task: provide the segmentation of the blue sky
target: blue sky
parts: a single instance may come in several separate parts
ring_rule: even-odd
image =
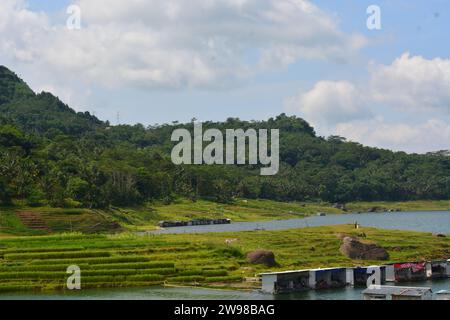
[[[318,0],[314,1],[291,0],[244,0],[238,9],[237,1],[218,0],[214,7],[203,7],[205,1],[195,0],[189,8],[179,1],[169,8],[164,1],[150,0],[148,7],[137,1],[76,0],[72,1],[31,0],[7,0],[6,11],[11,10],[1,41],[7,53],[1,55],[0,61],[18,73],[37,91],[51,91],[79,111],[87,110],[115,124],[119,112],[121,122],[150,124],[195,118],[203,120],[223,120],[230,116],[245,119],[265,119],[283,112],[300,116],[313,124],[320,135],[339,134],[365,144],[412,152],[422,152],[450,148],[450,96],[444,92],[450,84],[450,38],[450,14],[447,0],[413,1]],[[366,26],[366,8],[373,3],[381,8],[382,30],[368,30]],[[82,29],[66,31],[67,7],[72,4],[80,6]],[[23,21],[21,13],[26,12],[29,22]]]

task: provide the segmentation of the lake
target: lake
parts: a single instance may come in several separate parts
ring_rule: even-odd
[[[60,293],[36,293],[0,294],[0,299],[43,299],[47,300],[58,299],[85,299],[90,300],[94,299],[133,300],[167,300],[171,299],[182,300],[203,300],[207,299],[218,300],[258,300],[289,299],[318,300],[322,299],[331,300],[360,300],[362,288],[355,288],[349,287],[342,289],[322,290],[275,296],[264,294],[257,291],[244,291],[219,290],[195,288],[157,288],[132,288],[83,290],[74,292]],[[228,225],[215,225],[171,228],[164,230],[152,231],[159,234],[172,233],[195,233],[249,231],[257,229],[276,230],[354,223],[356,220],[361,226],[389,229],[395,229],[450,234],[450,211],[443,212],[411,212],[375,213],[328,215],[323,217],[315,216],[302,219],[282,220],[263,222],[239,222]],[[403,285],[432,287],[434,292],[441,290],[450,290],[450,279],[402,284]]]
[[[103,289],[93,289],[61,293],[34,293],[0,294],[0,300],[107,300],[272,300],[276,299],[285,300],[360,300],[363,288],[358,288],[348,287],[340,289],[320,290],[311,290],[299,293],[286,294],[274,296],[269,294],[264,294],[257,291],[243,291],[221,290],[194,288],[164,288],[157,287],[153,288]],[[450,290],[450,279],[410,283],[401,284],[407,286],[412,286],[431,287],[435,293],[440,290]]]
[[[260,229],[269,230],[280,230],[310,227],[333,225],[349,224],[357,222],[364,227],[374,227],[384,229],[392,229],[416,231],[447,234],[450,234],[450,211],[424,211],[420,212],[403,212],[381,213],[368,213],[330,214],[326,216],[313,216],[299,219],[281,220],[277,220],[261,222],[235,222],[231,224],[217,225],[195,226],[168,228],[162,230],[150,231],[146,233],[159,234],[199,233],[224,232],[251,231]],[[138,234],[145,234],[145,232]]]

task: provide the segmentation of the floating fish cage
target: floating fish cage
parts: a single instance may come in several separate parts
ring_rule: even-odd
[[[223,218],[221,219],[196,219],[189,221],[161,221],[159,222],[159,226],[163,228],[177,227],[192,226],[212,225],[223,224],[230,224],[232,220]]]
[[[347,268],[330,268],[316,269],[298,270],[264,273],[259,274],[262,284],[262,292],[273,294],[296,292],[312,289],[315,290],[335,288],[341,288],[348,285],[357,286],[383,286],[387,282],[406,282],[421,281],[429,279],[436,279],[450,277],[450,260],[445,261],[416,262],[410,263],[398,263],[390,265]],[[391,297],[387,297],[383,294],[384,299],[401,299],[408,296],[404,295],[399,296],[395,294]],[[373,298],[375,299],[377,294],[373,292]]]

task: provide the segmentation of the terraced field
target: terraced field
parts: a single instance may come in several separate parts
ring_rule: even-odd
[[[403,261],[419,261],[437,259],[448,259],[450,255],[450,237],[438,237],[428,233],[362,228],[356,230],[352,225],[344,225],[276,231],[262,231],[204,234],[190,234],[138,236],[131,234],[101,235],[66,234],[47,236],[0,238],[0,292],[27,290],[42,290],[65,289],[68,275],[66,271],[69,265],[78,265],[81,269],[81,278],[82,288],[105,287],[145,287],[157,285],[182,285],[223,288],[256,288],[259,284],[254,281],[256,273],[268,271],[338,266],[352,266],[380,264]],[[386,248],[390,255],[389,262],[352,260],[341,254],[339,249],[343,235],[360,236],[366,241],[378,244]],[[274,252],[278,266],[271,268],[261,265],[251,265],[246,258],[246,253],[258,249],[266,249]]]
[[[218,282],[225,283],[235,281],[241,282],[242,276],[236,276],[235,272],[239,267],[237,259],[232,259],[224,263],[222,257],[227,256],[239,258],[243,255],[234,249],[216,246],[193,244],[187,241],[154,239],[148,238],[138,238],[131,236],[97,236],[75,235],[66,235],[43,237],[11,238],[2,239],[0,243],[0,292],[26,290],[65,289],[68,275],[66,271],[68,266],[75,265],[81,267],[83,288],[102,287],[121,287],[181,284],[197,285]]]

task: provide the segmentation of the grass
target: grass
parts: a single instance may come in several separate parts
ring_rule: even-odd
[[[356,202],[348,203],[346,206],[348,210],[353,211],[366,212],[375,207],[379,207],[379,210],[399,209],[403,211],[446,211],[450,210],[450,200],[419,200],[415,201],[395,202]]]
[[[390,255],[390,261],[381,262],[411,261],[450,258],[450,238],[436,237],[429,233],[424,233],[366,228],[356,230],[349,225],[296,229],[281,231],[261,231],[203,234],[157,235],[138,236],[131,234],[101,235],[64,234],[45,236],[4,238],[0,243],[0,292],[16,291],[64,289],[67,277],[66,270],[68,266],[76,264],[81,268],[83,288],[131,287],[161,285],[192,285],[221,288],[226,287],[251,288],[259,284],[242,279],[255,277],[257,273],[268,271],[338,266],[350,266],[380,264],[380,261],[366,261],[352,260],[341,254],[339,250],[342,234],[357,236],[364,234],[364,240],[376,243],[386,248]],[[246,253],[257,249],[265,249],[273,251],[279,266],[272,268],[250,264],[246,259]],[[236,239],[230,247],[225,244],[225,239]]]
[[[109,210],[69,209],[44,207],[34,208],[26,207],[19,204],[14,207],[0,208],[0,237],[7,235],[43,235],[51,233],[76,232],[86,233],[117,232],[125,230],[134,231],[151,230],[157,228],[158,221],[165,220],[179,220],[184,221],[199,218],[228,218],[235,222],[246,221],[262,221],[301,218],[323,212],[330,214],[346,213],[344,211],[333,207],[331,203],[319,202],[280,202],[268,200],[252,200],[238,199],[232,204],[221,204],[211,201],[201,200],[194,202],[182,199],[170,205],[159,203],[149,204],[145,207],[133,208],[113,208]],[[436,201],[382,202],[353,202],[346,205],[349,212],[366,212],[373,208],[382,211],[392,209],[399,209],[403,211],[417,211],[450,210],[450,200]],[[43,223],[48,226],[48,230],[35,230],[24,224],[18,216],[18,212],[29,212],[33,214],[38,214]]]

